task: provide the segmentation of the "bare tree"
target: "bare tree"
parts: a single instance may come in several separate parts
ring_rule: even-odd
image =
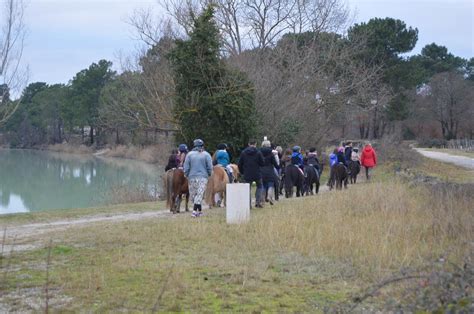
[[[24,21],[24,15],[25,7],[22,0],[9,0],[1,2],[0,17],[0,87],[0,125],[6,122],[9,117],[14,113],[20,102],[10,100],[10,95],[17,93],[25,86],[26,79],[26,73],[22,72],[20,65],[23,51],[23,47],[26,31]]]
[[[474,87],[472,82],[465,79],[460,73],[454,72],[443,72],[434,76],[429,84],[430,88],[430,93],[424,100],[424,106],[427,111],[433,115],[434,119],[438,121],[440,125],[443,137],[448,140],[457,138],[459,129],[465,118],[473,111],[474,103]],[[472,120],[469,122],[472,124]]]

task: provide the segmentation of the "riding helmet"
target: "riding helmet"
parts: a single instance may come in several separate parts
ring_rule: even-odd
[[[204,144],[203,140],[199,139],[195,139],[193,143],[194,147],[203,147],[204,145]]]
[[[217,145],[217,149],[219,150],[223,150],[227,149],[227,144],[223,143],[221,143]]]
[[[178,151],[183,153],[188,151],[188,148],[186,144],[180,144],[178,149],[180,150]]]
[[[301,151],[301,147],[299,146],[294,146],[293,148],[293,152],[300,152]]]

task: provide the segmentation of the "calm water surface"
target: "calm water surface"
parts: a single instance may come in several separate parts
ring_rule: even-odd
[[[155,197],[159,195],[160,191],[161,175],[164,171],[160,167],[140,162],[130,160],[103,158],[29,150],[0,150],[0,214],[35,211],[54,209],[82,208],[103,205],[110,203],[112,198],[120,191],[143,191]]]

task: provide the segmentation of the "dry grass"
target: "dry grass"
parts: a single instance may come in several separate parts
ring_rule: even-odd
[[[119,145],[111,148],[102,154],[102,156],[109,157],[123,158],[139,160],[144,161],[150,163],[160,163],[162,164],[166,162],[171,149],[171,144],[161,144],[157,145],[154,145],[142,147],[132,146]]]
[[[419,164],[416,169],[426,175],[438,178],[444,181],[450,182],[463,183],[474,183],[474,171],[448,163],[443,162],[427,158],[423,158],[423,163]]]
[[[54,235],[63,247],[71,248],[66,253],[52,255],[53,266],[50,270],[51,288],[73,298],[65,307],[71,310],[102,311],[196,311],[219,312],[225,311],[316,312],[347,298],[350,294],[404,267],[416,267],[447,252],[454,261],[469,250],[468,243],[474,240],[472,200],[474,194],[471,186],[439,185],[432,187],[410,187],[400,181],[353,185],[347,191],[326,193],[313,197],[281,201],[273,207],[252,211],[251,223],[243,225],[226,225],[223,210],[205,211],[207,215],[196,220],[186,215],[171,216],[166,219],[95,225]],[[14,279],[29,273],[35,279],[34,265],[45,259],[46,253],[44,249],[17,256],[13,262],[21,266],[9,282],[11,290],[24,285],[36,287],[34,280],[24,281]]]
[[[59,144],[49,145],[47,146],[47,150],[56,152],[60,152],[74,154],[92,154],[94,150],[90,147],[85,145],[74,145],[63,143],[65,144]]]

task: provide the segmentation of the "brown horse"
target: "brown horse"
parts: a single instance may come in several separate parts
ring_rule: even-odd
[[[184,174],[184,170],[174,168],[167,171],[164,176],[164,190],[166,194],[167,205],[174,214],[180,211],[180,206],[183,194],[186,196],[185,209],[187,211],[189,211],[188,207],[189,197],[189,192],[188,181]]]
[[[226,184],[229,183],[229,178],[226,172],[222,166],[217,165],[213,167],[213,172],[208,181],[205,193],[205,201],[209,206],[210,209],[213,206],[220,206],[220,202],[223,201],[225,206]],[[220,200],[218,204],[216,204],[215,199],[215,194],[219,194]]]
[[[233,176],[234,182],[230,182],[232,183],[236,183],[239,182],[240,172],[238,166],[239,165],[234,164],[230,164],[231,167],[233,171]]]
[[[343,164],[339,163],[332,167],[331,174],[332,178],[330,180],[330,191],[333,187],[335,182],[336,191],[337,189],[341,190],[344,185],[344,188],[347,188],[348,182],[348,173],[346,168]]]

